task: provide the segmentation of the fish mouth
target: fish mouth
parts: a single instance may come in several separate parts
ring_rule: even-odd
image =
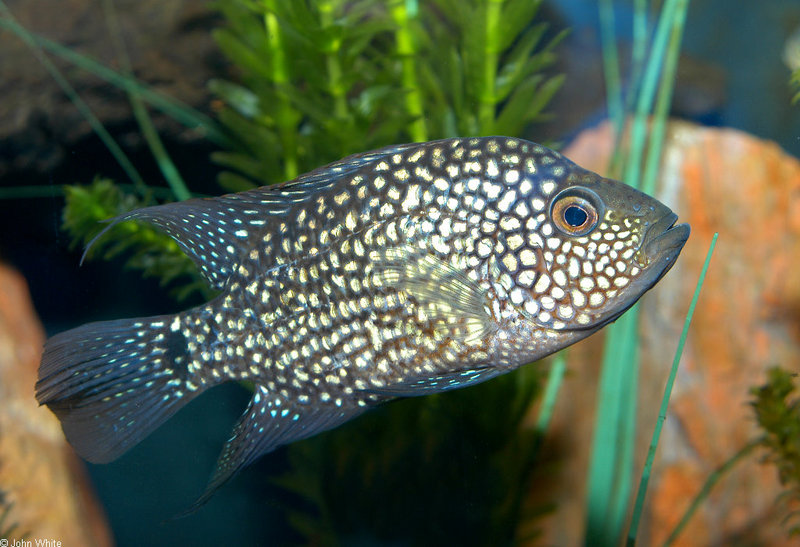
[[[644,259],[642,264],[652,270],[663,270],[659,276],[651,281],[654,285],[670,268],[681,251],[690,235],[690,228],[688,224],[684,223],[676,225],[678,216],[670,211],[650,226],[645,235],[643,243],[640,249],[640,259]]]

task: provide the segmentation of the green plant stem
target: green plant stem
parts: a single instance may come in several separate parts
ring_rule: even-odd
[[[136,120],[148,146],[156,161],[176,200],[182,201],[191,198],[191,194],[177,168],[167,152],[141,97],[136,88],[128,87],[126,91]],[[132,68],[112,0],[103,0],[106,23],[109,29],[124,74],[131,77],[133,73]]]
[[[654,37],[643,80],[641,89],[639,93],[631,131],[631,140],[629,158],[625,171],[624,181],[636,188],[641,188],[641,169],[647,138],[647,122],[653,106],[657,85],[662,75],[665,56],[674,22],[679,15],[677,10],[681,8],[685,11],[688,6],[688,0],[666,0],[663,5]],[[679,43],[674,45],[679,47]]]
[[[496,94],[495,89],[499,56],[499,26],[503,0],[485,0],[485,11],[486,9],[483,60],[483,71],[479,96],[479,131],[481,135],[488,135],[493,133],[496,110]]]
[[[561,351],[554,356],[549,372],[538,418],[535,425],[536,437],[537,440],[535,450],[538,450],[541,441],[548,429],[566,369],[566,351]]]
[[[270,53],[272,82],[276,85],[279,105],[276,121],[283,154],[284,180],[290,180],[296,178],[299,173],[296,136],[297,130],[297,121],[300,117],[291,104],[287,95],[287,90],[290,86],[290,77],[284,48],[282,31],[276,13],[275,0],[264,0],[264,23],[266,31],[268,49]]]
[[[735,465],[746,457],[765,441],[762,437],[751,441],[742,448],[713,472],[709,476],[701,489],[692,501],[679,522],[670,534],[663,545],[668,547],[674,543],[686,526],[696,511],[700,506],[708,497],[713,488]]]
[[[633,38],[631,55],[632,61],[632,65],[630,81],[631,82],[626,106],[629,108],[633,107],[632,100],[636,95],[640,87],[642,74],[648,46],[647,41],[647,25],[648,15],[647,0],[634,0],[633,25]]]
[[[661,157],[661,152],[666,131],[666,122],[668,118],[674,87],[679,55],[689,0],[677,0],[676,10],[673,18],[668,47],[654,112],[653,123],[650,134],[650,142],[642,185],[642,189],[645,193],[652,194],[654,190]]]
[[[664,392],[659,413],[642,473],[628,534],[627,541],[627,546],[634,546],[644,502],[651,474],[652,465],[654,460],[663,424],[666,419],[669,400],[677,373],[679,364],[691,322],[714,250],[719,233],[715,233],[712,239],[691,301],[685,319],[683,327]]]
[[[422,97],[420,87],[417,80],[417,70],[415,58],[417,53],[411,21],[416,16],[417,8],[417,0],[393,0],[390,4],[390,13],[396,26],[395,37],[397,54],[401,61],[402,71],[402,82],[405,93],[405,101],[406,109],[411,118],[409,129],[410,138],[414,141],[421,142],[427,140],[427,131],[423,114]]]
[[[4,17],[0,19],[0,27],[14,33],[26,42],[35,52],[43,49],[104,80],[122,89],[135,88],[138,94],[147,102],[189,128],[200,130],[205,136],[218,145],[226,147],[232,146],[230,139],[225,135],[216,122],[182,102],[151,90],[133,78],[121,74],[86,56],[45,38],[28,31],[14,20],[7,8],[0,2]],[[42,59],[47,59],[40,53],[36,55],[50,73],[50,70]]]
[[[342,69],[339,57],[339,53],[342,43],[338,40],[331,40],[327,45],[325,52],[326,66],[328,74],[328,81],[329,91],[334,100],[334,118],[339,121],[344,120],[348,117],[348,109],[346,99],[346,90],[342,80]],[[333,23],[334,2],[331,0],[319,0],[318,5],[321,25],[323,30],[331,27]]]
[[[634,103],[641,87],[641,82],[648,45],[647,40],[647,28],[648,10],[646,0],[634,0],[632,59],[632,69],[627,93],[625,97],[623,109],[623,119],[634,107]],[[624,118],[620,124],[615,123],[615,140],[614,151],[609,169],[609,177],[621,177],[622,166],[626,164],[628,156],[626,150],[622,145],[624,135],[625,123]]]
[[[629,432],[635,431],[636,386],[638,376],[638,359],[636,330],[638,322],[638,304],[614,323],[613,328],[607,329],[598,394],[596,424],[593,439],[587,491],[587,521],[586,536],[587,544],[600,545],[616,545],[621,533],[621,527],[632,479],[630,467],[633,439]]]
[[[597,417],[588,481],[586,541],[598,545],[616,545],[622,535],[632,478],[633,446],[635,431],[638,366],[638,338],[636,328],[639,307],[635,307],[607,330],[599,391]],[[625,159],[624,180],[633,187],[641,187],[641,169],[647,137],[647,121],[652,109],[657,82],[662,81],[662,99],[655,123],[662,132],[653,139],[649,152],[648,166],[657,165],[663,141],[663,130],[666,117],[674,74],[663,69],[667,48],[676,56],[679,49],[681,33],[673,30],[683,28],[683,18],[688,5],[688,0],[667,0],[663,6],[641,87],[638,92],[629,153]],[[654,183],[655,172],[651,172],[653,179],[647,182],[651,187]],[[644,4],[637,4],[640,10],[644,8]]]
[[[605,79],[607,108],[609,117],[614,125],[616,134],[622,134],[624,118],[618,51],[615,39],[615,19],[612,0],[599,0],[599,12],[603,66]]]

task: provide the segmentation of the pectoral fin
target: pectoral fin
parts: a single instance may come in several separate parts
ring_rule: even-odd
[[[453,337],[463,343],[471,343],[489,336],[497,327],[490,312],[490,304],[486,292],[479,284],[460,270],[431,253],[403,248],[391,248],[386,250],[373,252],[371,256],[373,272],[383,284],[401,289],[414,299],[421,308],[432,320],[435,329],[440,330],[442,335]]]

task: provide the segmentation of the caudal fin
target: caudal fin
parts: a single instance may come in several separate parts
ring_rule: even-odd
[[[83,458],[96,463],[104,463],[115,459],[141,441],[202,390],[203,384],[188,378],[187,366],[190,360],[187,340],[181,332],[170,328],[175,316],[155,317],[107,321],[87,324],[54,336],[46,342],[39,371],[36,396],[39,403],[47,405],[59,418],[68,441]]]

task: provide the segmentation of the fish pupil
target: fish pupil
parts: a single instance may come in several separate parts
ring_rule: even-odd
[[[572,227],[578,228],[584,225],[588,219],[588,213],[582,208],[576,205],[570,205],[564,210],[563,217],[565,222]]]

